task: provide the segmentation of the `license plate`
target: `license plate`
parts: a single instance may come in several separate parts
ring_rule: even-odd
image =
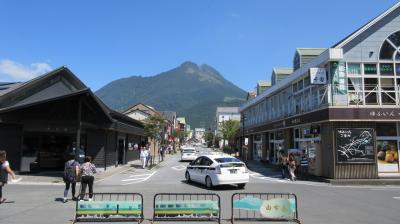
[[[236,169],[232,169],[231,168],[230,173],[233,174],[237,173],[237,170]]]

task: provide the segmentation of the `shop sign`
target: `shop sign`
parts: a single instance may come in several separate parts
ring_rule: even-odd
[[[375,163],[374,137],[374,130],[370,128],[340,128],[336,130],[336,147],[337,163]]]
[[[369,116],[374,118],[387,117],[393,117],[393,118],[397,116],[400,116],[400,112],[396,112],[395,110],[389,110],[391,111],[386,110],[386,111],[381,110],[377,109],[379,110],[374,110],[370,111]]]
[[[310,68],[309,71],[310,76],[310,80],[311,84],[316,85],[320,85],[327,84],[327,80],[326,69],[324,68]]]

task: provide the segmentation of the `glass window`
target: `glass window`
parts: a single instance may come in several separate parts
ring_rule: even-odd
[[[360,75],[361,73],[361,65],[358,63],[348,63],[348,74],[351,75]]]
[[[304,88],[308,88],[306,87],[310,86],[310,77],[306,77],[304,80]]]
[[[300,136],[299,129],[295,129],[295,138],[300,138]]]
[[[362,91],[362,78],[355,78],[351,77],[349,78],[348,79],[348,90],[351,91]]]
[[[381,100],[383,105],[395,105],[396,103],[396,99],[395,92],[382,92],[381,95]]]
[[[380,79],[381,85],[381,89],[383,90],[390,91],[394,91],[395,89],[395,82],[393,78],[382,78]]]
[[[389,37],[388,39],[396,46],[400,46],[400,32],[397,32],[395,33],[390,36]]]
[[[293,89],[293,92],[297,92],[297,84],[296,83],[292,85]]]
[[[302,90],[303,88],[303,80],[300,80],[297,84],[298,91]]]
[[[368,92],[370,93],[366,93],[365,99],[365,103],[368,105],[376,105],[378,104],[377,97],[377,93],[375,92]]]
[[[364,64],[364,74],[370,75],[374,75],[377,74],[377,68],[376,64]]]
[[[376,126],[377,136],[397,136],[396,125],[396,123],[377,123]]]
[[[363,93],[361,92],[348,92],[348,96],[349,104],[352,105],[358,105],[362,104],[363,98]]]
[[[365,78],[364,80],[364,84],[365,90],[377,90],[378,80],[379,79],[373,78]]]
[[[380,74],[383,75],[392,75],[392,76],[394,75],[394,71],[393,64],[391,63],[380,63]]]
[[[383,44],[381,48],[380,54],[379,58],[383,60],[393,60],[393,55],[395,51],[395,48],[386,40]]]

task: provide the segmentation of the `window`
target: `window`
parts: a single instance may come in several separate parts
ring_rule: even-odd
[[[393,64],[391,63],[381,63],[380,66],[380,74],[383,75],[389,75],[393,76],[394,75],[394,71]]]
[[[364,86],[365,90],[377,90],[378,83],[378,79],[376,78],[365,78],[364,81]]]
[[[348,75],[361,75],[361,65],[358,63],[348,63],[348,68],[347,66],[348,71]]]
[[[364,74],[369,75],[376,75],[377,73],[377,68],[376,64],[364,64]]]
[[[379,54],[379,59],[382,60],[400,60],[400,53],[399,49],[400,45],[400,31],[394,33],[387,38],[383,43]]]

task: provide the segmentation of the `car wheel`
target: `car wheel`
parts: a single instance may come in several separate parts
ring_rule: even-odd
[[[246,184],[244,183],[240,184],[237,185],[239,189],[244,189]]]
[[[186,172],[185,175],[186,183],[190,183],[191,181],[189,172]]]
[[[205,180],[206,185],[207,189],[211,189],[213,186],[211,178],[208,176],[207,176]]]

